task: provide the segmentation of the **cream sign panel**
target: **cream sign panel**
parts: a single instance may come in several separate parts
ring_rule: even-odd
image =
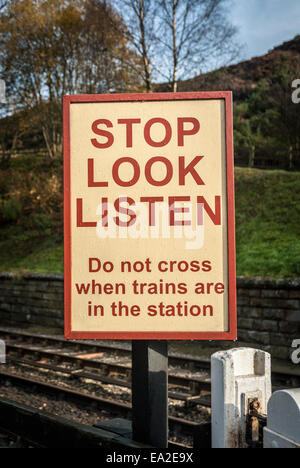
[[[178,94],[66,96],[64,102],[65,226],[65,286],[66,338],[173,339],[236,339],[236,306],[233,167],[231,93],[184,93]]]

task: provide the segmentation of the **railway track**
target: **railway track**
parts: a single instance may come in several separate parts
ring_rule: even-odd
[[[116,353],[120,356],[131,357],[131,350],[130,346],[113,344],[109,342],[97,342],[65,340],[64,338],[50,335],[30,333],[23,331],[5,328],[0,328],[0,337],[3,339],[11,339],[15,340],[17,339],[31,343],[42,343],[48,345],[62,346],[65,349],[81,351],[85,352],[88,350],[96,352]],[[194,371],[198,369],[203,370],[210,370],[210,360],[208,359],[193,357],[185,355],[175,354],[169,353],[169,361],[170,365],[179,366],[183,367],[184,366]]]
[[[23,354],[35,354],[55,362],[64,360],[67,363],[72,364],[81,368],[91,368],[101,370],[101,373],[106,374],[113,372],[119,373],[129,379],[131,374],[131,368],[130,364],[119,363],[120,358],[131,359],[131,350],[130,346],[124,343],[123,345],[107,342],[70,341],[60,337],[50,335],[30,333],[9,328],[0,328],[0,339],[6,340],[8,352],[13,351]],[[210,391],[211,387],[210,372],[210,360],[208,359],[191,356],[169,353],[169,363],[170,367],[169,378],[170,385],[177,385],[190,388],[190,391],[194,394],[202,390],[206,391]],[[273,379],[277,385],[285,385],[291,387],[300,386],[300,369],[296,368],[284,369],[282,366],[275,364],[272,371]],[[190,371],[191,375],[188,377],[173,373],[173,367],[186,371]],[[111,358],[118,359],[118,362],[112,362],[105,357]],[[197,372],[202,373],[201,377],[197,376]],[[100,356],[101,352],[106,355]]]
[[[45,335],[40,335],[4,329],[0,329],[0,338],[5,339],[8,361],[55,371],[75,375],[109,384],[123,386],[129,388],[129,382],[131,378],[131,348],[120,346],[113,346],[109,344],[67,341],[62,338]],[[185,389],[194,396],[203,392],[211,392],[211,382],[208,370],[208,361],[190,358],[186,360],[184,356],[170,355],[170,364],[177,364],[176,369],[170,369],[169,376],[169,385]],[[92,369],[97,372],[87,374],[83,369]],[[40,359],[47,360],[47,365],[40,365]],[[177,370],[180,364],[179,369],[184,371],[187,376]],[[29,355],[31,360],[21,359]],[[117,375],[117,378],[110,378],[111,375]],[[123,357],[123,362],[120,362],[120,357]],[[201,375],[195,372],[201,370]],[[71,366],[70,370],[67,366]]]
[[[93,359],[86,357],[86,354],[80,355],[76,354],[76,356],[56,351],[51,351],[31,346],[18,344],[12,344],[8,343],[6,347],[8,355],[7,362],[13,362],[42,369],[42,368],[80,377],[87,378],[109,384],[120,386],[129,387],[128,383],[131,375],[131,366],[128,364],[113,363],[99,360],[99,355],[95,355]],[[188,377],[169,372],[169,384],[189,389],[193,394],[203,391],[210,391],[211,387],[211,382],[209,377],[201,378],[192,376]],[[83,369],[94,369],[99,372],[87,374]],[[35,359],[23,359],[19,357],[28,355],[35,357]],[[124,378],[108,378],[112,374],[117,374]],[[45,359],[51,363],[42,365],[40,359]],[[68,364],[72,366],[72,369],[61,365]],[[60,366],[51,364],[53,362],[60,363]],[[94,359],[98,357],[98,360]]]
[[[106,398],[93,396],[82,392],[73,390],[57,385],[50,384],[30,377],[23,377],[6,370],[0,370],[0,381],[5,382],[9,382],[13,385],[20,386],[26,389],[31,389],[50,395],[57,397],[59,399],[67,399],[68,401],[72,401],[81,406],[85,407],[89,406],[95,409],[104,409],[115,415],[121,415],[126,418],[130,416],[132,408],[130,404],[129,404]],[[169,417],[169,424],[171,429],[180,428],[181,432],[186,434],[193,435],[195,430],[200,425],[194,422],[174,417]]]
[[[110,414],[129,418],[131,413],[131,406],[128,401],[118,401],[110,395],[106,397],[79,390],[76,381],[83,382],[87,381],[104,386],[111,386],[125,389],[130,397],[131,381],[131,350],[128,345],[97,342],[67,341],[60,337],[48,335],[42,335],[6,328],[0,328],[0,338],[6,341],[8,368],[0,367],[0,382],[22,388],[26,391],[31,388],[36,392],[51,396],[66,401],[71,401],[84,408],[94,408],[98,410],[107,410]],[[183,402],[185,409],[185,415],[189,413],[189,408],[211,408],[211,402],[210,398],[211,384],[209,370],[210,364],[208,360],[187,356],[171,354],[169,358],[170,365],[169,376],[169,399]],[[178,433],[193,437],[201,424],[181,417],[170,416],[169,423],[170,429]],[[58,384],[60,375],[66,377],[76,389],[63,385]],[[281,369],[278,373],[274,372],[274,377],[283,379],[292,378]],[[48,373],[55,375],[55,383],[50,383],[44,380]],[[21,376],[17,369],[22,369]],[[298,379],[297,375],[291,377]]]
[[[49,364],[45,364],[28,359],[21,359],[12,357],[8,357],[8,362],[23,366],[47,371],[51,371],[73,377],[77,379],[86,379],[101,383],[105,385],[112,385],[131,389],[131,384],[129,381],[108,376],[81,370],[72,370],[65,367]],[[169,390],[169,398],[171,399],[184,401],[191,404],[198,404],[204,407],[211,408],[210,398],[198,397],[187,392],[183,393],[176,392]],[[177,383],[182,389],[186,389],[188,391],[187,385],[194,382],[198,385],[202,385],[201,381],[197,379],[192,379],[181,377],[173,376],[172,381]],[[203,386],[206,390],[208,382],[204,381]]]
[[[104,397],[78,390],[77,381],[99,383],[104,386],[112,386],[126,389],[130,398],[131,380],[131,351],[129,347],[101,343],[77,342],[70,342],[58,337],[46,335],[40,335],[9,329],[0,329],[0,338],[6,340],[7,366],[0,366],[0,383],[24,389],[24,392],[32,391],[39,394],[44,394],[65,401],[70,401],[83,408],[92,408],[99,411],[106,410],[112,415],[129,418],[131,414],[131,405],[125,401],[119,401],[113,396]],[[185,407],[199,405],[205,408],[211,408],[210,393],[211,384],[209,375],[206,371],[202,377],[190,375],[177,374],[173,368],[169,376],[169,400],[184,402]],[[170,430],[174,433],[193,438],[199,427],[199,422],[192,421],[181,417],[170,416],[169,421]],[[59,376],[67,377],[74,388],[69,388],[61,384]],[[55,384],[47,382],[47,372],[57,376]],[[180,356],[174,356],[173,363],[185,363],[184,358]],[[195,365],[191,358],[190,364],[193,369]],[[196,359],[196,363],[198,370],[201,364]],[[206,361],[203,367],[207,367]]]

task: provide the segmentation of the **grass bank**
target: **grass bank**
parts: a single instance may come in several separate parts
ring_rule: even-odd
[[[237,265],[238,275],[283,278],[300,276],[300,173],[293,173],[282,171],[268,171],[240,168],[236,168],[236,209],[237,243]],[[29,165],[24,162],[16,163],[7,171],[2,170],[0,174],[7,189],[2,195],[2,216],[0,228],[0,271],[55,273],[63,272],[62,200],[62,169],[61,164],[50,164],[46,167],[38,163]],[[10,185],[9,179],[13,178],[16,183]]]

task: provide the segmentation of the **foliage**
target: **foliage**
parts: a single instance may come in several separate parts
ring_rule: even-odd
[[[61,108],[62,96],[66,94],[100,93],[129,91],[139,86],[139,58],[129,49],[127,40],[123,34],[124,27],[120,17],[105,0],[19,0],[10,2],[0,15],[0,71],[5,78],[12,115],[19,109],[26,110],[27,116],[26,122],[33,128],[38,128],[44,138],[48,153],[52,159],[62,152],[62,136],[61,132],[62,122]],[[16,136],[21,132],[16,129]]]
[[[272,151],[271,157],[286,158],[283,165],[286,169],[293,170],[297,161],[299,166],[300,156],[300,120],[299,107],[292,102],[292,83],[297,73],[297,68],[291,69],[283,60],[268,77],[259,81],[253,92],[248,94],[247,99],[235,104],[235,121],[234,121],[236,148],[238,153],[242,148],[246,148],[249,153],[249,167],[254,167],[255,158],[258,153],[264,153],[268,148]]]
[[[238,148],[243,147],[247,149],[249,153],[249,161],[248,166],[253,168],[255,165],[255,158],[257,149],[257,145],[263,141],[263,137],[261,131],[261,125],[259,117],[256,115],[252,115],[249,108],[249,104],[246,102],[239,105],[235,105],[235,113],[234,111],[235,119],[235,142]]]
[[[56,233],[61,233],[62,229],[62,166],[61,162],[53,163],[42,158],[29,156],[13,159],[9,168],[0,170],[0,222],[4,223],[15,221],[18,226],[23,226],[24,229],[34,229],[38,231],[44,232],[45,228],[51,226],[55,226]]]
[[[52,161],[36,154],[12,159],[9,167],[0,170],[0,270],[6,270],[52,272],[62,272],[63,260],[63,251],[62,242],[63,238],[62,211],[62,164],[60,160]]]
[[[216,65],[224,65],[238,56],[241,48],[235,41],[236,28],[230,23],[227,8],[228,0],[204,0],[200,2],[196,0],[116,0],[116,5],[126,25],[127,36],[136,52],[141,58],[143,65],[143,78],[147,92],[151,91],[154,81],[167,80],[172,91],[176,92],[179,79],[189,78],[199,73],[201,69],[206,67],[208,61],[211,67],[214,60]]]
[[[158,57],[158,67],[162,76],[170,82],[172,91],[177,92],[178,88],[178,80],[197,75],[205,68],[207,61],[211,66],[215,60],[215,65],[224,65],[230,63],[239,56],[241,47],[235,40],[237,29],[228,19],[228,0],[207,0],[200,2],[196,0],[158,0],[160,12],[160,30],[165,32],[158,37],[158,42],[163,52]]]
[[[19,219],[21,212],[21,205],[17,200],[10,198],[7,200],[5,200],[0,208],[0,220],[2,216],[2,218],[4,222],[15,222]]]

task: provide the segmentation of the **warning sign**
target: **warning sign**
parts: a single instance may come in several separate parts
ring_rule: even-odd
[[[65,96],[64,103],[65,225],[65,310],[66,338],[74,339],[236,339],[236,293],[232,114],[232,95],[228,92],[200,93]]]

